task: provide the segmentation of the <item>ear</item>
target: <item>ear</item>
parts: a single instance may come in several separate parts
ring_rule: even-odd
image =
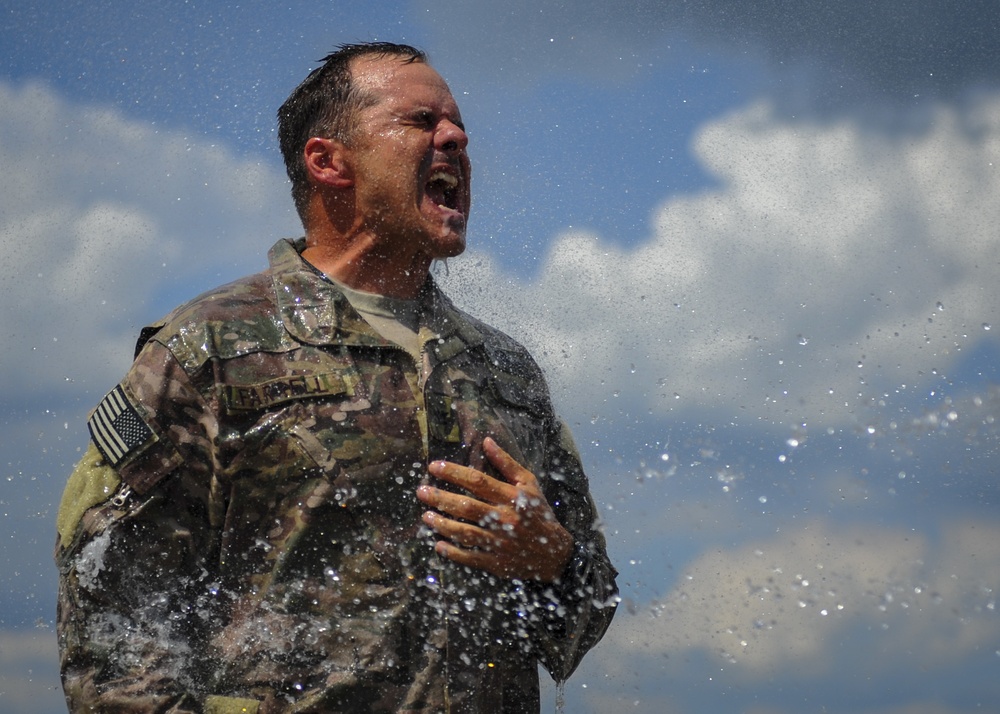
[[[348,159],[348,149],[341,141],[334,139],[312,137],[306,143],[304,150],[304,161],[307,172],[314,184],[342,188],[350,187],[354,182],[352,168]]]

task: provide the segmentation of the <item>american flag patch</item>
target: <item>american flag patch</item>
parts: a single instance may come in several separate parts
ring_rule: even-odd
[[[135,408],[126,396],[122,386],[118,385],[102,400],[88,421],[88,425],[93,441],[111,466],[116,466],[132,451],[153,439],[153,432],[140,416]]]

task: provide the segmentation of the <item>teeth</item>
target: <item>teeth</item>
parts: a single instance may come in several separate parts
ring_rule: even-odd
[[[444,171],[436,171],[430,176],[429,183],[440,182],[444,184],[447,188],[452,189],[458,186],[458,179],[453,175]]]

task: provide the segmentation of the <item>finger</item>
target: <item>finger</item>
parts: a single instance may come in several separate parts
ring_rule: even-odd
[[[537,480],[532,473],[518,462],[496,443],[492,437],[486,437],[483,442],[485,455],[502,476],[511,484],[524,486],[530,488],[537,488]]]
[[[422,521],[439,535],[451,542],[464,548],[472,548],[495,551],[502,547],[501,539],[497,536],[482,528],[466,523],[454,520],[432,511],[427,511],[422,516]]]
[[[494,504],[510,502],[514,498],[515,492],[511,485],[503,482],[475,469],[446,461],[435,461],[428,466],[428,470],[433,476],[457,486],[474,495],[477,499]]]
[[[439,541],[435,546],[435,551],[441,556],[461,565],[472,567],[491,573],[500,577],[507,577],[509,568],[505,565],[506,559],[493,553],[482,550],[468,550],[444,541]]]
[[[424,485],[417,488],[418,499],[431,507],[456,518],[471,522],[478,523],[489,519],[491,513],[495,514],[495,507],[464,494],[454,493],[446,490]]]

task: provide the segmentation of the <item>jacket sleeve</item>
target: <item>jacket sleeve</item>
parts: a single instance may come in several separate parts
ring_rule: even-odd
[[[550,584],[530,583],[536,612],[536,645],[540,659],[555,680],[561,682],[569,678],[587,652],[601,639],[611,622],[619,600],[616,580],[617,572],[610,561],[597,512],[579,456],[568,427],[557,419],[552,423],[543,488],[556,516],[574,537],[574,553],[558,582]]]
[[[223,711],[210,696],[204,634],[219,608],[211,556],[216,540],[211,504],[211,410],[167,349],[151,341],[137,359],[126,378],[101,402],[89,421],[93,440],[68,481],[59,512],[56,561],[59,568],[58,629],[61,674],[70,711],[160,712],[191,713]]]

